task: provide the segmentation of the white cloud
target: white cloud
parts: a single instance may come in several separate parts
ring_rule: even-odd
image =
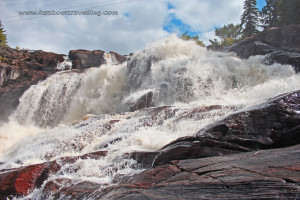
[[[217,39],[217,37],[215,35],[215,31],[208,31],[210,32],[205,32],[199,37],[205,44],[206,45],[210,45],[209,39],[210,40]]]
[[[173,11],[177,17],[181,19],[184,23],[188,24],[196,30],[200,30],[203,32],[211,31],[212,28],[226,24],[231,23],[238,23],[242,13],[243,1],[241,0],[232,0],[228,1],[222,0],[192,0],[186,1],[178,0],[174,0],[173,3],[174,7]]]
[[[164,23],[170,12],[174,13],[179,19],[196,30],[202,32],[201,36],[204,41],[214,37],[213,33],[214,27],[230,23],[238,23],[242,10],[242,0],[236,0],[227,1],[221,0],[191,0],[187,1],[179,0],[168,1],[174,5],[174,9],[168,11],[167,4],[168,0],[140,0],[129,2],[126,0],[97,1],[104,3],[94,4],[96,0],[86,0],[84,3],[79,0],[61,0],[41,1],[33,4],[28,2],[39,1],[37,0],[22,0],[16,5],[0,6],[0,17],[6,30],[9,45],[13,47],[18,46],[22,48],[39,49],[67,54],[70,49],[88,49],[90,50],[99,49],[107,51],[116,51],[122,54],[127,54],[143,48],[146,44],[162,38],[167,37],[170,33],[163,30]],[[18,16],[18,10],[57,10],[60,8],[70,8],[70,10],[77,10],[81,8],[88,8],[98,6],[104,4],[114,4],[109,6],[92,8],[95,10],[117,10],[120,15],[114,16],[51,16],[41,17],[34,19],[6,23],[5,21],[18,20],[35,16]],[[11,4],[8,0],[0,5]],[[6,17],[16,16],[12,18]],[[73,7],[80,5],[80,7]]]

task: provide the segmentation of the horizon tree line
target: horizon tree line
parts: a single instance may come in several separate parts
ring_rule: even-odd
[[[229,24],[219,28],[215,28],[215,34],[220,40],[219,42],[217,39],[209,40],[213,47],[224,46],[230,46],[235,43],[248,37],[252,37],[258,33],[262,30],[264,30],[275,27],[279,27],[292,24],[300,24],[300,0],[266,0],[266,4],[260,12],[257,7],[257,0],[244,0],[243,10],[244,10],[240,20],[242,21],[238,24]],[[186,37],[186,33],[182,36]]]

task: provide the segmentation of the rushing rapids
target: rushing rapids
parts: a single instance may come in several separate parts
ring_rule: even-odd
[[[129,156],[130,152],[158,150],[177,138],[197,134],[202,128],[235,112],[248,109],[268,99],[283,93],[299,90],[300,86],[299,76],[290,65],[275,64],[268,66],[264,64],[264,57],[260,56],[251,57],[246,60],[242,60],[230,53],[210,52],[191,41],[183,41],[174,35],[166,39],[147,46],[145,50],[137,52],[125,63],[116,65],[112,60],[108,60],[107,64],[97,68],[86,69],[84,73],[73,70],[59,72],[39,83],[30,87],[20,99],[20,104],[7,123],[0,127],[0,163],[0,170],[13,168],[46,162],[68,156],[78,156],[92,152],[103,151],[107,152],[106,156],[96,159],[79,159],[74,162],[62,166],[60,170],[50,176],[47,180],[62,179],[72,180],[68,184],[77,183],[83,181],[95,182],[101,184],[100,190],[104,187],[117,183],[117,177],[139,173],[145,168]],[[45,182],[42,187],[33,191],[27,198],[39,199]],[[146,107],[154,107],[146,109],[138,110]]]

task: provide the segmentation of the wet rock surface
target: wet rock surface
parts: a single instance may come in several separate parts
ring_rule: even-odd
[[[244,58],[249,58],[250,56],[261,55],[267,55],[266,59],[266,63],[269,64],[277,63],[284,64],[289,64],[293,66],[298,73],[300,70],[300,38],[299,34],[300,30],[300,25],[291,25],[278,28],[273,28],[262,32],[251,38],[248,38],[238,43],[230,48],[229,51],[236,52],[239,57]]]
[[[50,175],[56,173],[65,165],[75,163],[79,159],[94,159],[96,160],[104,156],[108,153],[104,151],[98,151],[100,152],[95,152],[75,157],[64,157],[50,162],[28,166],[16,169],[2,170],[0,172],[0,199],[5,199],[14,196],[20,196],[27,195],[35,189],[35,188],[39,188],[43,185],[44,181],[48,179]],[[47,187],[54,187],[49,182]]]
[[[44,197],[49,197],[50,194],[53,199],[81,199],[85,198],[100,199],[173,199],[300,199],[300,165],[299,161],[300,145],[290,147],[270,150],[263,150],[252,152],[242,153],[198,159],[176,160],[168,165],[164,165],[148,170],[129,178],[124,182],[119,185],[110,187],[100,190],[101,185],[88,182],[83,182],[73,185],[59,188],[54,186],[53,182],[47,183],[50,185],[44,189]]]
[[[173,161],[173,164],[160,166],[153,169],[147,170],[135,176],[125,184],[115,187],[109,188],[100,195],[95,195],[97,199],[298,199],[300,196],[300,190],[299,186],[300,180],[299,161],[300,145],[292,147],[272,150],[265,150],[248,153],[243,153],[199,159]],[[76,199],[78,197],[72,196]]]
[[[214,124],[198,132],[195,136],[180,138],[161,149],[154,162],[154,165],[158,165],[167,164],[170,160],[197,158],[230,154],[239,152],[243,152],[291,146],[300,143],[300,112],[300,93],[298,91],[269,100],[269,101],[250,110],[231,115],[225,119]]]
[[[151,91],[147,93],[143,95],[135,101],[134,100],[131,104],[131,102],[128,103],[130,108],[130,110],[131,112],[139,110],[150,107],[154,106],[153,99],[153,92]]]

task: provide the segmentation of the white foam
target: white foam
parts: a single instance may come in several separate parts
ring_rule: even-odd
[[[59,72],[55,74],[42,81],[36,85],[32,85],[23,95],[20,99],[20,103],[16,110],[10,118],[11,121],[17,122],[21,124],[32,124],[45,127],[48,126],[54,126],[58,125],[61,121],[67,108],[72,100],[72,96],[76,93],[81,83],[81,79],[85,74],[74,72]]]
[[[66,69],[72,70],[72,62],[69,58],[68,56],[63,56],[64,60],[63,62],[59,63],[58,63],[56,68],[59,70],[68,70]]]
[[[7,151],[7,149],[8,149],[18,141],[24,138],[32,136],[37,134],[44,130],[34,125],[29,125],[23,126],[15,122],[11,121],[8,123],[7,123],[0,127],[0,155]]]
[[[122,111],[120,105],[122,95],[122,91],[127,79],[127,74],[126,65],[125,63],[121,65],[103,65],[99,68],[94,68],[88,69],[80,87],[76,95],[72,98],[72,102],[70,107],[64,119],[64,123],[69,123],[74,120],[79,119],[88,114],[102,114]]]

